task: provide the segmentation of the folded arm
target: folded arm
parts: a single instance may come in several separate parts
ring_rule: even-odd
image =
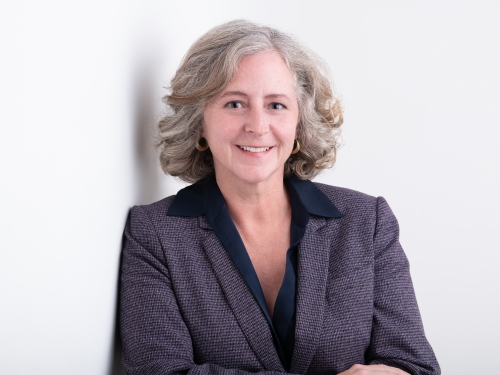
[[[401,369],[413,375],[440,375],[440,369],[432,349],[425,336],[409,270],[409,264],[399,242],[399,228],[397,220],[386,202],[383,198],[377,198],[377,222],[374,237],[375,277],[374,296],[374,311],[371,344],[366,354],[367,364],[376,365],[385,365]]]

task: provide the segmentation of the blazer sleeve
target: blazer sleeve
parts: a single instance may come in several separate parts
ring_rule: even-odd
[[[251,374],[237,369],[226,369],[213,364],[195,364],[193,360],[193,350],[189,329],[183,320],[176,301],[175,290],[172,284],[161,245],[145,210],[137,205],[130,212],[124,231],[124,245],[122,255],[122,264],[120,298],[120,328],[122,344],[122,360],[128,375],[139,375],[197,374],[244,375]],[[263,374],[283,374],[262,370]]]
[[[439,366],[432,349],[425,336],[417,303],[410,275],[408,261],[399,242],[399,227],[398,222],[384,198],[378,197],[377,202],[377,219],[374,237],[374,270],[375,274],[374,295],[374,310],[371,343],[366,355],[367,364],[384,364],[390,366],[397,367],[415,375],[437,375],[441,373]]]

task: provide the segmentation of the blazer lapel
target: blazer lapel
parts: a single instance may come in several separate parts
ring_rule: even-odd
[[[331,235],[326,235],[327,223],[323,217],[311,216],[302,241],[298,250],[298,272],[296,306],[296,318],[295,345],[290,369],[290,373],[301,374],[306,373],[314,356],[321,332],[325,303],[325,293],[328,271]]]
[[[207,255],[213,267],[222,289],[235,316],[250,346],[253,350],[264,368],[269,371],[285,372],[273,342],[272,335],[268,323],[255,299],[235,265],[217,237],[211,226],[207,222],[204,216],[199,217],[201,228],[210,229],[206,231],[207,235],[204,241],[203,245]]]

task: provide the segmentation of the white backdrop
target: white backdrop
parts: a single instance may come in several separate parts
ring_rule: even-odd
[[[335,168],[316,179],[320,181],[386,197],[401,224],[401,241],[410,260],[414,282],[426,332],[446,375],[498,374],[500,298],[499,254],[500,179],[499,175],[500,99],[499,4],[493,1],[256,1],[100,1],[19,1],[2,7],[0,18],[0,127],[0,374],[118,374],[122,371],[115,355],[116,303],[121,234],[129,207],[149,203],[174,193],[184,185],[160,173],[152,145],[155,122],[161,113],[161,96],[183,55],[194,40],[215,25],[236,18],[245,18],[289,31],[326,59],[345,107],[344,145]]]

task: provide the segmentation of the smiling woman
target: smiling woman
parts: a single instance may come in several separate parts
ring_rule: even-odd
[[[424,333],[410,278],[408,262],[398,241],[398,224],[385,200],[342,188],[313,183],[310,179],[335,162],[338,132],[343,116],[320,59],[283,32],[244,21],[235,21],[214,28],[195,43],[186,56],[171,83],[171,91],[164,99],[169,111],[159,124],[160,158],[164,172],[196,183],[154,204],[132,208],[125,230],[121,292],[121,328],[124,364],[129,374],[242,374],[259,372],[269,374],[440,374],[439,367]]]

